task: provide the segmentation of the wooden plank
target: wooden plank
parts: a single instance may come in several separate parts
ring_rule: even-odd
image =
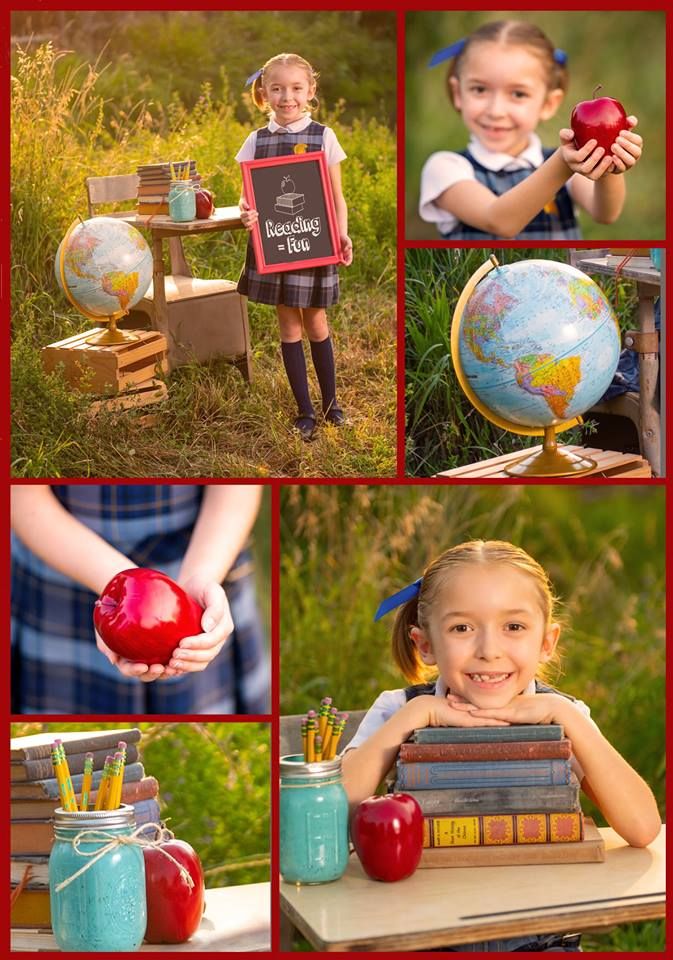
[[[168,390],[165,382],[155,379],[150,379],[141,383],[134,390],[112,397],[92,402],[88,410],[88,414],[93,416],[102,411],[120,412],[124,410],[137,408],[160,402],[168,397]]]
[[[634,469],[638,470],[637,476],[651,476],[651,469],[647,461],[637,454],[625,453],[614,451],[605,451],[598,448],[584,447],[577,445],[566,445],[565,450],[596,460],[597,467],[592,471],[581,476],[588,476],[600,474],[622,475],[622,473],[629,473]],[[435,477],[486,478],[511,479],[503,467],[541,449],[540,444],[526,451],[518,451],[438,473]]]
[[[611,828],[599,828],[606,845],[606,862],[434,869],[419,870],[405,880],[390,885],[368,879],[354,854],[343,877],[327,886],[298,886],[280,883],[280,909],[317,950],[340,951],[417,950],[522,935],[602,928],[637,919],[659,918],[665,916],[665,827],[653,843],[644,849],[629,847]]]

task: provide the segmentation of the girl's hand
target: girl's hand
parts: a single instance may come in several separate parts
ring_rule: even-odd
[[[509,723],[530,724],[537,724],[561,722],[560,717],[565,698],[561,697],[556,694],[541,694],[531,695],[520,695],[516,697],[506,706],[497,708],[482,708],[470,707],[469,712],[472,717],[477,719],[481,722],[487,718],[503,720]],[[562,705],[559,711],[559,701]]]
[[[234,628],[229,606],[225,593],[221,585],[194,575],[181,585],[204,609],[202,620],[203,634],[184,638],[173,652],[165,673],[167,677],[204,670],[219,653]]]
[[[110,663],[118,669],[123,676],[133,679],[138,679],[144,682],[151,682],[163,677],[167,668],[160,664],[154,664],[150,665],[129,660],[113,652],[104,642],[96,630],[95,635],[97,648],[108,659]]]
[[[631,131],[638,123],[636,116],[630,116],[626,118],[630,129],[621,131],[612,148],[614,166],[611,172],[615,174],[622,174],[635,165],[640,158],[642,153],[643,139]]]
[[[247,201],[241,197],[239,204],[240,214],[241,220],[245,228],[249,231],[251,231],[258,220],[258,212],[250,207]]]
[[[488,719],[474,717],[473,712],[476,708],[462,698],[449,694],[444,698],[432,695],[425,695],[415,698],[410,703],[418,704],[417,708],[423,713],[424,723],[419,722],[416,726],[454,726],[458,727],[481,726],[500,726],[509,725],[508,720],[495,717]]]
[[[342,261],[345,266],[349,266],[353,260],[353,245],[349,236],[344,234],[340,238],[341,251]]]
[[[580,174],[592,180],[597,180],[610,171],[615,163],[615,158],[610,154],[605,155],[605,150],[597,145],[597,141],[592,138],[579,150],[574,147],[574,132],[568,128],[563,128],[559,133],[561,144],[560,150],[563,160],[572,172]]]

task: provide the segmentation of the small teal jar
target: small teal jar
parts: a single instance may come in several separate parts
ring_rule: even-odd
[[[326,883],[338,879],[345,871],[348,860],[348,801],[342,782],[340,758],[310,763],[304,761],[303,755],[293,755],[280,758],[280,873],[286,882],[306,884]]]
[[[196,215],[196,200],[194,186],[191,180],[171,181],[168,198],[169,208],[169,215],[172,220],[178,222],[184,222],[194,220]]]
[[[54,825],[55,841],[49,858],[49,876],[51,923],[58,947],[63,951],[112,953],[138,950],[145,934],[147,917],[144,860],[141,846],[137,844],[119,844],[94,861],[94,854],[118,838],[130,836],[135,828],[133,807],[124,804],[119,809],[83,812],[68,812],[59,807],[55,812]],[[61,890],[56,887],[89,863],[87,869]],[[72,843],[81,831],[96,831],[80,838],[78,851]]]
[[[655,268],[660,271],[661,269],[662,253],[661,248],[650,248],[650,258]]]

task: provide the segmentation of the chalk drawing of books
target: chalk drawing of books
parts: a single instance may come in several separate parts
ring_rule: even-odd
[[[305,198],[304,194],[295,192],[295,184],[290,176],[284,176],[281,181],[281,194],[275,198],[275,212],[291,216],[303,211],[305,204]]]

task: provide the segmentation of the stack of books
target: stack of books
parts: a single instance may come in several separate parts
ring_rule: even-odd
[[[196,162],[192,160],[185,160],[141,165],[137,167],[138,183],[138,203],[137,212],[141,215],[169,215],[168,197],[171,181],[175,179],[182,179],[190,181],[197,185],[201,183],[201,177],[196,168]]]
[[[154,777],[146,776],[137,750],[142,732],[136,728],[100,731],[54,732],[11,739],[10,748],[10,835],[12,900],[11,926],[50,929],[48,874],[49,854],[54,841],[53,816],[55,809],[61,806],[58,784],[51,764],[51,745],[56,738],[62,740],[78,805],[80,804],[85,754],[93,752],[94,766],[88,809],[93,811],[106,756],[114,752],[120,740],[127,743],[121,802],[133,805],[137,825],[159,821],[158,782]]]
[[[415,730],[409,741],[400,746],[394,790],[411,794],[418,801],[424,816],[424,850],[420,867],[603,861],[605,846],[593,822],[582,816],[579,800],[579,783],[571,768],[571,744],[558,724],[495,727],[440,727]]]

